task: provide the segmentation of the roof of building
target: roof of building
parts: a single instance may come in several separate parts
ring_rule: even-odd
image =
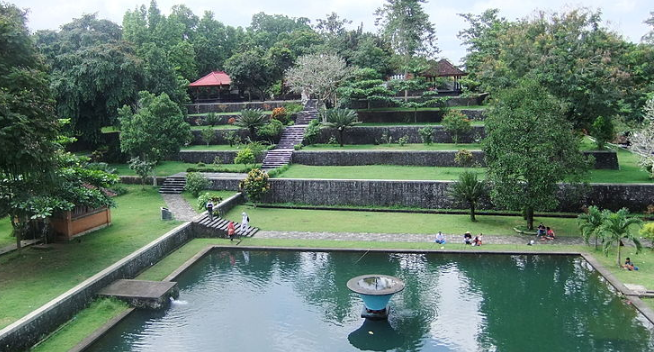
[[[424,75],[443,77],[450,76],[462,76],[467,75],[467,73],[458,68],[445,59],[442,59],[433,65],[422,74],[426,74]]]
[[[219,86],[230,85],[232,81],[228,74],[223,71],[214,71],[188,85],[191,87],[200,87],[215,86]]]

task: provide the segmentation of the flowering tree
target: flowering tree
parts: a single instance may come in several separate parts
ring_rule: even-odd
[[[654,97],[653,99],[648,100],[644,108],[645,112],[645,120],[643,129],[634,133],[631,139],[631,144],[630,149],[641,157],[639,164],[645,168],[650,172],[650,177],[654,178]]]
[[[245,192],[249,200],[256,204],[270,189],[270,185],[268,181],[269,177],[267,173],[259,169],[253,169],[247,174],[246,178],[239,183],[239,189]]]
[[[327,102],[333,106],[336,100],[336,90],[341,83],[349,76],[350,70],[346,65],[346,61],[339,56],[334,54],[308,54],[298,58],[295,66],[287,70],[285,75],[287,83],[293,92],[298,93],[321,100],[323,102]]]

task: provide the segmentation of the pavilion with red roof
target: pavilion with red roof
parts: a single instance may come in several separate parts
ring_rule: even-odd
[[[211,101],[229,99],[230,93],[230,86],[232,81],[229,75],[223,71],[214,71],[210,73],[192,83],[189,84],[189,88],[194,88],[194,97],[196,102],[201,101]]]

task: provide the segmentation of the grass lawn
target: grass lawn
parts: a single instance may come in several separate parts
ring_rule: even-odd
[[[304,147],[302,150],[311,151],[327,151],[368,150],[378,150],[401,151],[457,151],[461,149],[474,150],[481,150],[482,145],[478,143],[470,144],[466,144],[462,143],[457,145],[450,143],[434,143],[430,145],[419,143],[405,144],[403,147],[396,143],[394,144],[387,144],[373,145],[369,144],[359,145],[345,145],[341,148],[339,145],[323,144],[316,144]]]
[[[394,107],[386,107],[384,108],[361,109],[357,109],[357,111],[371,112],[380,111],[403,111],[412,112],[416,109],[412,108]],[[481,110],[486,109],[486,106],[480,105],[470,105],[468,106],[456,106],[448,107],[449,109],[460,110]],[[442,108],[426,107],[417,108],[418,111],[440,111]]]
[[[218,196],[222,198],[224,200],[234,195],[239,192],[233,191],[203,191],[199,194],[209,193],[213,196]],[[195,212],[198,212],[197,207],[197,198],[193,196],[190,192],[186,191],[185,190],[182,194],[183,198],[197,211]]]
[[[240,127],[228,124],[225,124],[221,125],[214,125],[213,128],[215,130],[236,130],[240,129]],[[191,126],[191,130],[202,130],[207,129],[212,127],[210,126]]]
[[[477,216],[478,222],[471,222],[468,215],[393,213],[348,211],[308,210],[263,208],[256,208],[246,205],[239,205],[226,214],[226,218],[235,221],[240,221],[242,211],[247,212],[251,220],[250,225],[266,230],[292,231],[329,232],[391,233],[435,233],[441,231],[447,234],[462,234],[468,231],[472,233],[482,233],[490,235],[514,235],[513,226],[524,225],[525,221],[519,216],[497,216],[481,215]],[[558,236],[579,236],[575,218],[553,218],[537,217],[535,223],[541,222],[555,230]]]
[[[246,148],[248,144],[241,144],[232,146],[226,145],[208,145],[192,145],[180,148],[183,151],[237,151]]]
[[[8,216],[0,219],[0,248],[13,244],[16,242],[14,237],[11,236],[13,229]]]
[[[639,156],[627,150],[620,148],[614,148],[617,151],[620,170],[590,170],[590,178],[591,182],[604,183],[653,183],[654,180],[650,178],[648,173],[641,168],[638,164]]]
[[[380,179],[397,180],[457,180],[459,176],[466,169],[459,167],[442,167],[420,166],[378,165],[354,166],[312,166],[296,164],[291,164],[287,170],[276,177],[279,178],[295,178],[348,179],[365,179],[376,180]],[[482,178],[486,168],[473,168]]]
[[[430,122],[411,123],[403,122],[365,122],[356,125],[356,126],[369,127],[385,127],[383,126],[394,127],[403,126],[410,127],[433,126],[439,126],[443,124],[439,122],[428,123]],[[485,125],[484,121],[479,121],[475,120],[470,122],[472,126],[483,126]]]
[[[81,237],[81,242],[56,243],[50,250],[40,250],[29,248],[23,249],[21,253],[15,252],[0,256],[0,322],[0,329],[8,325],[127,255],[155,239],[181,223],[176,221],[161,221],[159,208],[165,204],[156,189],[149,187],[142,191],[139,186],[127,186],[129,193],[116,198],[117,208],[112,209],[112,226]]]
[[[187,168],[191,167],[195,167],[198,165],[194,163],[185,163],[177,161],[163,161],[155,166],[155,171],[157,176],[169,176],[181,172],[185,172]],[[123,175],[136,176],[136,173],[130,169],[128,164],[110,164],[109,166],[116,169],[116,170],[119,175]]]

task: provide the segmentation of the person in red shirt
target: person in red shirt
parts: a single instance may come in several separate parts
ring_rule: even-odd
[[[231,221],[230,221],[227,228],[227,234],[230,239],[230,241],[234,241],[233,240],[235,233],[235,227],[233,222]]]

